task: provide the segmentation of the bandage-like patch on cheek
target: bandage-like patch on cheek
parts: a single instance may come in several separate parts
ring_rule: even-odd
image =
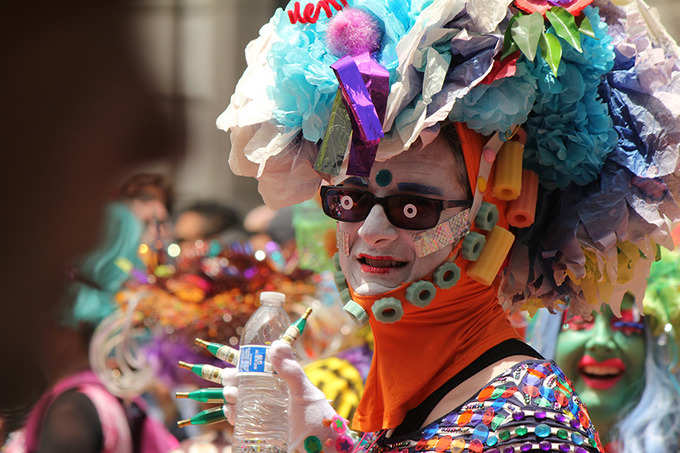
[[[462,239],[469,230],[469,223],[468,221],[470,209],[466,209],[450,219],[428,230],[420,232],[413,233],[414,247],[417,257],[421,258],[437,251],[451,244],[455,244]]]
[[[338,227],[336,234],[336,238],[337,246],[338,250],[342,252],[345,256],[349,256],[350,252],[350,239],[349,241],[350,234],[346,232],[342,232]]]

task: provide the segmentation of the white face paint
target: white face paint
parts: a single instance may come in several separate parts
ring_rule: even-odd
[[[338,222],[338,234],[347,238],[349,254],[340,253],[340,266],[350,286],[360,295],[378,295],[392,290],[407,282],[418,280],[432,271],[446,259],[452,248],[452,245],[421,258],[416,257],[412,230],[406,230],[393,226],[387,218],[382,206],[376,204],[362,223]],[[459,171],[448,142],[440,135],[435,141],[420,151],[409,150],[385,162],[377,162],[373,165],[366,189],[379,197],[402,193],[446,200],[461,200],[466,198],[466,191],[456,178]],[[376,184],[376,174],[383,169],[388,170],[392,176],[391,182],[385,186]],[[458,213],[463,208],[451,208],[442,211],[440,222],[448,219]],[[350,178],[343,184],[354,187],[363,187],[353,182],[356,178]],[[404,215],[418,215],[405,207]]]

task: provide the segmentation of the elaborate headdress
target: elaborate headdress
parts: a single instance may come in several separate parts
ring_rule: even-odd
[[[501,241],[506,251],[490,250],[495,262],[478,281],[490,284],[502,266],[499,298],[506,307],[568,304],[575,313],[588,313],[602,302],[620,301],[626,291],[642,301],[647,273],[660,245],[672,248],[671,225],[680,220],[678,166],[680,135],[680,50],[659,23],[657,15],[641,0],[404,0],[324,0],[303,7],[292,1],[285,11],[279,9],[245,50],[248,65],[225,112],[217,119],[218,127],[231,132],[230,166],[235,173],[257,178],[264,201],[275,208],[312,198],[322,181],[334,181],[348,174],[367,175],[374,160],[384,161],[412,147],[424,147],[435,138],[443,121],[456,121],[475,197],[466,228],[486,236],[487,248]],[[493,208],[481,201],[494,204],[509,221],[511,235],[498,236],[493,226]]]

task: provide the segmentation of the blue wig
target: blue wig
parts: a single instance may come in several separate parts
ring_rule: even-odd
[[[117,265],[116,261],[122,258],[130,261],[137,267],[140,263],[137,253],[143,228],[141,223],[125,204],[116,202],[108,205],[106,209],[103,234],[95,249],[84,257],[78,267],[78,274],[83,280],[74,282],[68,290],[69,304],[69,309],[65,315],[65,324],[73,326],[83,322],[95,325],[115,310],[114,296],[128,278],[128,274]]]

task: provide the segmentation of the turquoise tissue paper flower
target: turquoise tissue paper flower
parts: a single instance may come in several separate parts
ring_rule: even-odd
[[[485,135],[507,130],[515,124],[525,124],[528,137],[524,155],[525,166],[538,172],[542,184],[548,188],[564,188],[573,182],[579,185],[587,185],[598,177],[604,161],[617,142],[617,136],[606,105],[600,101],[597,92],[602,77],[613,68],[614,57],[613,46],[605,23],[599,19],[598,8],[588,7],[583,11],[593,24],[595,39],[582,35],[583,53],[579,53],[561,38],[563,57],[556,77],[539,52],[533,63],[522,56],[518,61],[515,76],[498,80],[489,85],[478,85],[454,105],[450,118],[454,121],[465,122],[470,128]]]
[[[330,67],[339,57],[329,53],[325,40],[325,31],[331,19],[322,11],[317,22],[309,24],[291,24],[287,12],[279,8],[272,19],[273,25],[280,40],[273,44],[268,57],[268,62],[274,73],[274,86],[268,88],[268,94],[276,106],[273,113],[275,120],[285,126],[292,128],[301,127],[305,139],[312,142],[317,142],[323,137],[329,118],[333,100],[338,86],[334,73]],[[354,0],[350,6],[367,10],[382,22],[384,32],[381,51],[376,54],[377,61],[387,68],[393,83],[397,65],[396,43],[410,30],[418,16],[434,0],[423,0],[408,2],[385,0]],[[292,9],[295,1],[291,1],[286,9]]]
[[[472,129],[484,135],[490,135],[498,131],[506,131],[514,125],[524,123],[534,104],[537,83],[535,75],[530,72],[525,61],[521,60],[517,62],[516,72],[514,76],[497,80],[489,84],[481,84],[472,88],[469,93],[455,104],[449,116],[452,121],[464,122]]]
[[[614,58],[613,46],[605,23],[599,19],[598,8],[588,7],[583,11],[593,25],[595,39],[582,35],[583,54],[578,52],[560,38],[563,50],[563,57],[556,77],[539,54],[533,63],[527,61],[529,70],[537,79],[536,101],[526,124],[528,138],[524,154],[525,166],[537,172],[543,186],[549,189],[564,188],[570,184],[585,185],[597,179],[605,160],[616,144],[618,139],[606,106],[600,99],[597,92],[603,76],[612,69]]]

